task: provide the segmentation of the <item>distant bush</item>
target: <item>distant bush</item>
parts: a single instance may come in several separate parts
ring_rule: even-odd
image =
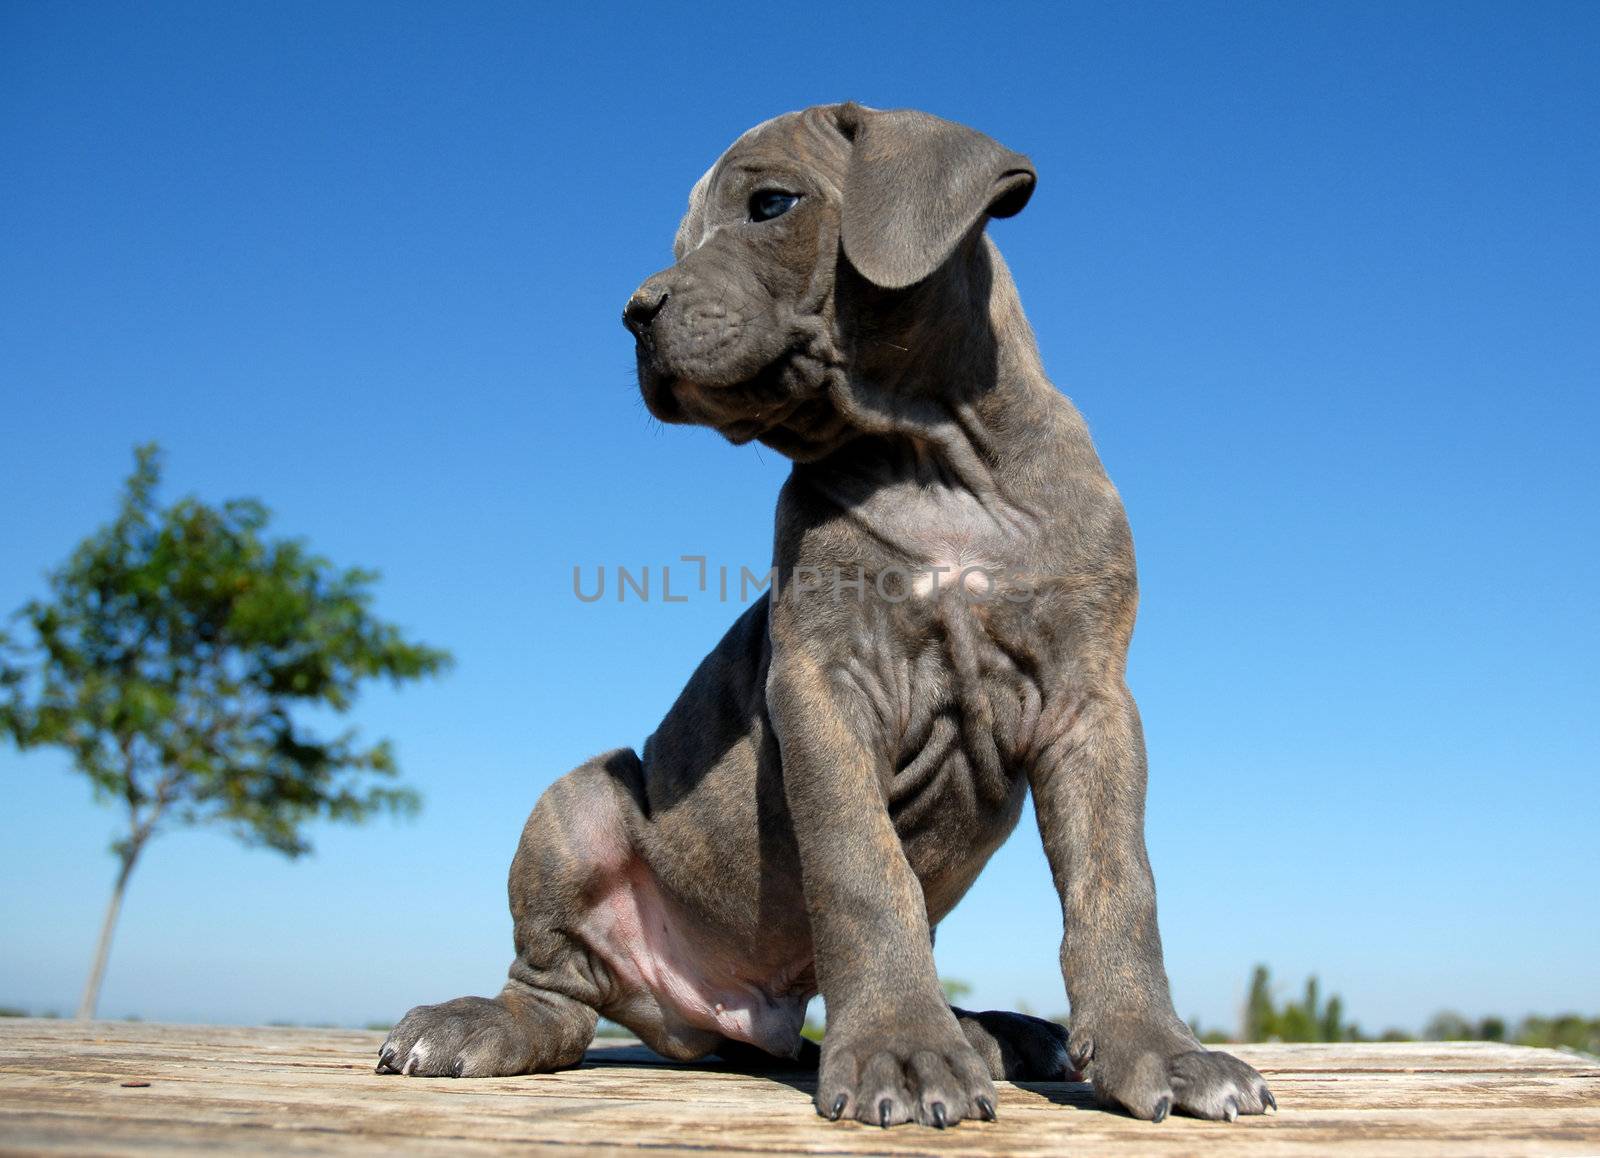
[[[1452,1011],[1441,1011],[1428,1021],[1423,1034],[1425,1040],[1444,1041],[1476,1040],[1481,1041],[1508,1041],[1514,1044],[1546,1048],[1563,1048],[1600,1056],[1600,1018],[1586,1018],[1573,1012],[1554,1016],[1528,1015],[1508,1034],[1506,1021],[1496,1016],[1486,1017],[1474,1023]]]
[[[1244,1013],[1243,1036],[1246,1041],[1329,1042],[1361,1040],[1359,1026],[1343,1021],[1343,1002],[1337,994],[1330,995],[1325,1002],[1321,999],[1319,982],[1315,974],[1307,980],[1303,999],[1299,1002],[1288,1001],[1281,1008],[1274,1003],[1269,969],[1264,965],[1258,965],[1253,974]]]
[[[1203,1043],[1222,1043],[1230,1040],[1298,1042],[1401,1042],[1419,1040],[1415,1035],[1395,1027],[1385,1030],[1375,1038],[1365,1035],[1357,1023],[1343,1020],[1343,1003],[1336,994],[1322,1001],[1317,977],[1308,978],[1302,999],[1278,1005],[1273,996],[1270,970],[1259,964],[1252,975],[1239,1037],[1234,1039],[1214,1028],[1202,1031],[1197,1021],[1190,1024]],[[1546,1048],[1562,1048],[1600,1056],[1600,1019],[1569,1013],[1556,1016],[1529,1015],[1513,1028],[1499,1015],[1486,1016],[1474,1021],[1455,1011],[1443,1010],[1430,1017],[1419,1037],[1426,1041],[1491,1041]]]

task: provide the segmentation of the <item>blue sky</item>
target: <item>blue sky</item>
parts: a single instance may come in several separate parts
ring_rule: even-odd
[[[317,856],[293,864],[201,831],[154,844],[133,881],[102,1002],[104,1014],[221,1021],[393,1019],[413,1003],[498,988],[511,948],[503,878],[524,814],[550,780],[598,750],[642,741],[738,607],[716,601],[582,604],[571,595],[572,566],[662,566],[687,553],[763,567],[782,459],[647,419],[618,312],[634,285],[665,263],[690,184],[740,130],[779,111],[843,99],[924,109],[975,125],[1035,159],[1041,183],[1026,213],[996,225],[1055,382],[1084,410],[1129,507],[1140,555],[1144,603],[1129,670],[1152,752],[1149,834],[1179,1012],[1231,1027],[1252,964],[1268,962],[1286,989],[1315,970],[1366,1029],[1419,1024],[1434,1012],[1600,1011],[1597,538],[1600,356],[1600,9],[1584,5],[1056,5],[550,6],[264,5],[5,5],[0,34],[0,610],[42,591],[41,574],[109,514],[136,441],[158,438],[168,451],[168,497],[257,495],[326,554],[383,570],[380,610],[459,659],[444,681],[364,698],[354,717],[367,734],[390,736],[427,806],[418,821],[316,831]],[[0,751],[0,1004],[71,1011],[112,877],[114,823],[58,754]],[[976,985],[976,1003],[1060,1011],[1059,914],[1029,819],[939,933],[940,970]]]

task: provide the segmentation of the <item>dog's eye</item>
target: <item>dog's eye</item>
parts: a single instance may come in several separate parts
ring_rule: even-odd
[[[799,195],[777,190],[760,190],[751,195],[749,206],[749,217],[752,222],[763,222],[780,216],[789,211],[800,199]]]

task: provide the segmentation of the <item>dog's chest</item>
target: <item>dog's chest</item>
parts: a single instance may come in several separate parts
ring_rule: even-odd
[[[894,700],[908,743],[915,745],[921,722],[949,713],[969,738],[989,720],[1002,731],[1001,746],[1014,749],[1027,738],[1018,734],[1030,714],[1018,706],[1037,702],[1030,654],[1036,642],[1029,623],[1034,612],[1031,585],[1036,579],[1037,522],[1003,499],[909,472],[887,471],[874,478],[824,478],[818,485],[831,501],[833,530],[805,560],[818,597],[833,605],[825,619],[851,624],[847,646],[863,684],[875,688],[874,697]]]
[[[948,559],[961,570],[941,573],[937,590],[918,590],[919,579],[894,599],[872,596],[854,611],[854,636],[839,655],[840,690],[880,720],[879,737],[892,766],[890,794],[899,811],[914,819],[926,807],[958,799],[971,807],[961,826],[971,833],[977,814],[1009,811],[1017,781],[1036,742],[1044,699],[1035,634],[1029,629],[1030,605],[1006,598],[1002,568],[994,577],[969,557]],[[996,580],[1003,585],[994,593],[981,589]]]
[[[975,600],[1000,595],[1015,586],[1029,548],[1029,521],[1001,500],[979,496],[964,488],[915,478],[891,478],[866,489],[852,486],[849,479],[833,483],[831,496],[857,539],[854,560],[872,584],[872,593],[880,600],[930,605],[952,591]]]
[[[955,903],[1015,825],[1025,793],[1027,763],[1040,718],[1042,698],[1031,672],[1016,663],[1007,649],[996,645],[980,616],[948,595],[939,599],[932,632],[914,639],[906,652],[885,659],[877,687],[897,707],[887,732],[889,763],[883,770],[891,815],[911,865],[923,886],[931,918],[935,919]]]
[[[1041,709],[1039,634],[1033,621],[1042,605],[1033,598],[1046,522],[1011,499],[1002,485],[973,486],[925,456],[881,446],[864,448],[859,459],[800,474],[804,484],[790,495],[816,532],[799,539],[797,564],[811,593],[797,610],[813,641],[830,640],[844,694],[869,703],[897,772],[895,792],[910,807],[914,798],[960,797],[1006,811],[1017,771],[1031,748]]]

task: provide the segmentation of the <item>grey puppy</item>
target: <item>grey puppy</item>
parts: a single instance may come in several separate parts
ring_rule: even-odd
[[[1126,516],[1078,412],[1047,380],[1010,276],[983,225],[1022,210],[1036,182],[1031,162],[978,132],[925,114],[840,104],[783,115],[743,134],[694,187],[670,268],[646,280],[627,305],[645,403],[663,422],[707,424],[737,443],[759,440],[795,462],[776,509],[774,582],[699,667],[646,747],[602,754],[557,781],[533,808],[509,873],[517,955],[502,994],[413,1008],[384,1043],[379,1072],[468,1076],[547,1071],[579,1062],[603,1013],[670,1058],[801,1056],[804,1006],[819,991],[828,1011],[815,1104],[827,1118],[940,1126],[995,1114],[994,1078],[1058,1079],[1085,1068],[1102,1100],[1156,1121],[1172,1110],[1229,1120],[1275,1104],[1259,1073],[1238,1059],[1203,1049],[1171,1005],[1143,831],[1146,766],[1139,717],[1122,678],[1138,593]],[[1071,1033],[1032,1017],[951,1009],[934,968],[932,935],[1015,825],[1029,788],[1064,915],[1061,963],[1071,1007]]]

